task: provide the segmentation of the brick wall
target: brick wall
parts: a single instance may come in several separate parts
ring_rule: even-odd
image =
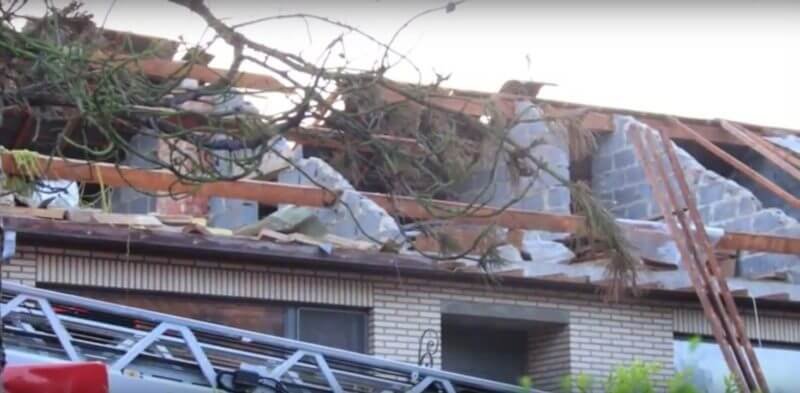
[[[519,198],[511,207],[530,210],[564,213],[570,213],[570,191],[552,176],[542,172],[527,176],[521,176],[517,179],[513,178],[504,157],[495,163],[496,151],[490,151],[482,155],[486,158],[481,164],[481,168],[475,170],[465,184],[460,185],[458,198],[470,202],[477,200],[490,206],[504,206],[514,199]],[[527,101],[522,100],[515,103],[515,116],[519,117],[520,123],[508,130],[508,138],[521,147],[531,146],[530,151],[531,155],[548,164],[550,169],[561,177],[569,179],[570,175],[569,164],[569,146],[564,133],[557,132],[538,120],[542,118],[542,113],[538,107]]]
[[[761,233],[800,234],[800,223],[778,208],[766,208],[750,189],[703,167],[699,162],[683,149],[677,147],[676,151],[680,163],[704,221],[707,225],[719,227],[729,230]],[[592,188],[594,193],[611,211],[615,216],[632,219],[652,219],[662,215],[627,134],[629,128],[639,132],[656,134],[655,130],[628,116],[614,116],[615,131],[599,140],[598,149],[593,156],[592,169]],[[744,254],[738,267],[742,276],[752,276],[780,269],[789,268],[800,262],[800,257],[793,255],[769,254]]]
[[[795,178],[778,167],[760,154],[750,149],[744,156],[739,158],[764,176],[780,186],[792,195],[800,195],[800,179]],[[787,201],[771,192],[755,182],[748,177],[737,171],[732,177],[736,181],[751,190],[765,206],[781,209],[794,218],[800,221],[800,207],[791,206]],[[800,137],[793,135],[779,137],[768,137],[768,139],[782,148],[796,155],[800,156]],[[800,227],[793,233],[800,236]]]
[[[536,330],[529,332],[528,341],[528,372],[538,388],[544,390],[557,390],[565,374],[572,374],[570,351],[570,333],[567,326],[549,328],[542,330]]]
[[[604,304],[599,295],[450,281],[436,281],[398,276],[381,276],[281,268],[223,262],[119,254],[38,247],[20,246],[17,256],[3,268],[3,278],[29,284],[37,282],[203,294],[360,307],[370,309],[368,331],[369,353],[396,360],[417,363],[419,337],[427,328],[441,334],[442,305],[449,301],[502,304],[542,309],[557,309],[569,312],[569,323],[561,328],[531,331],[528,340],[529,355],[528,366],[536,387],[555,389],[564,374],[585,372],[602,381],[616,365],[637,360],[657,362],[664,367],[658,377],[662,384],[672,375],[673,333],[677,329],[684,333],[695,328],[701,334],[704,325],[678,312],[675,304],[646,301]],[[797,319],[785,315],[771,316],[777,328],[769,330],[769,318],[762,319],[761,330],[774,339],[776,333],[792,326],[797,330]],[[435,367],[441,367],[441,352],[434,357]]]

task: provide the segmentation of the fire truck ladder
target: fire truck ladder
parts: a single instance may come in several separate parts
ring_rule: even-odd
[[[520,393],[518,386],[477,378],[244,330],[12,283],[3,283],[1,314],[3,322],[6,355],[10,364],[25,363],[77,361],[96,361],[104,363],[108,368],[112,392],[168,392],[172,393],[195,392],[351,392],[368,393],[399,392],[420,393],[430,391],[445,393],[468,392]]]

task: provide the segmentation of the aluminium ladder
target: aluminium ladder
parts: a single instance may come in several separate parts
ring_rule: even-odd
[[[12,283],[3,283],[1,313],[4,331],[3,339],[9,364],[75,361],[98,361],[107,365],[112,393],[197,393],[226,391],[235,392],[353,392],[368,393],[399,392],[420,393],[429,391],[442,393],[471,392],[519,393],[521,387],[293,340],[175,316]],[[230,388],[241,385],[241,390]]]

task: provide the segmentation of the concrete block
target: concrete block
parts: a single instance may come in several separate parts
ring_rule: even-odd
[[[637,161],[634,151],[631,149],[620,151],[614,154],[613,159],[614,169],[618,169],[627,168],[634,165]]]
[[[739,216],[745,216],[753,214],[756,211],[762,208],[761,203],[755,197],[751,196],[746,196],[741,198],[739,202],[738,213]]]
[[[652,196],[652,191],[648,185],[643,184],[636,186],[630,186],[614,191],[614,199],[617,204],[624,205],[642,200],[649,200]]]
[[[258,203],[251,201],[237,199],[219,198],[209,198],[209,207],[208,220],[209,226],[221,228],[234,229],[257,222],[259,220],[258,207]]]
[[[547,199],[546,207],[548,211],[555,212],[568,212],[570,203],[570,193],[568,188],[564,187],[555,187],[549,189],[547,193]]]
[[[782,210],[774,208],[768,208],[760,211],[753,216],[753,225],[752,230],[756,232],[773,232],[785,227],[789,226],[797,222],[788,217]]]
[[[634,219],[649,219],[648,212],[649,204],[644,201],[640,201],[632,204],[626,207],[625,212],[625,218]]]
[[[608,172],[613,169],[613,160],[611,156],[599,156],[594,158],[593,157],[592,168],[594,174],[599,174]]]
[[[748,232],[752,230],[753,224],[753,216],[745,216],[741,217],[735,218],[726,222],[722,227],[727,230],[734,231]]]
[[[532,195],[529,195],[522,199],[518,203],[520,208],[530,210],[541,211],[545,211],[547,208],[544,193],[538,192]]]
[[[574,253],[562,244],[554,241],[542,240],[534,233],[529,234],[527,231],[522,243],[522,251],[531,256],[531,263],[565,264],[575,258]]]
[[[797,224],[791,224],[776,231],[774,232],[777,234],[785,236],[788,236],[800,238],[800,223],[795,223]]]
[[[696,192],[697,200],[698,205],[704,205],[713,203],[722,199],[724,192],[725,188],[725,184],[721,182],[714,183],[710,183],[700,187]]]
[[[279,173],[279,181],[286,182],[293,181],[300,182],[295,184],[301,184],[314,185],[306,175],[310,176],[317,182],[333,190],[343,190],[339,200],[333,207],[316,209],[316,213],[321,222],[325,224],[329,232],[340,236],[364,240],[374,239],[383,242],[392,239],[400,239],[400,228],[394,219],[383,209],[374,202],[353,189],[352,185],[339,173],[327,163],[318,158],[298,159],[293,167]],[[301,169],[305,174],[300,173]]]
[[[717,202],[712,204],[712,218],[709,223],[713,223],[720,222],[731,219],[732,217],[736,217],[739,205],[739,201],[734,199],[730,199]]]
[[[626,185],[642,184],[647,182],[646,175],[643,168],[639,165],[637,165],[624,170],[624,180]]]
[[[745,255],[741,259],[738,268],[738,275],[745,277],[752,277],[766,274],[778,271],[788,270],[790,268],[797,267],[800,262],[800,256],[795,255],[777,254],[768,254],[761,253]]]

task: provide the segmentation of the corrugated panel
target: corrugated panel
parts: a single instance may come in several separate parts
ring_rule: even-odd
[[[744,314],[743,317],[745,321],[746,329],[748,336],[752,339],[757,339],[787,343],[800,343],[800,329],[797,329],[797,319],[793,318],[759,315],[757,324],[754,314]],[[712,336],[712,334],[710,326],[701,310],[677,308],[673,310],[673,328],[676,333],[693,334]]]
[[[372,307],[372,283],[368,281],[317,276],[203,267],[181,264],[163,264],[140,262],[127,262],[93,258],[52,255],[45,255],[37,268],[37,282],[113,288],[118,288],[252,298],[296,302],[362,307]]]

